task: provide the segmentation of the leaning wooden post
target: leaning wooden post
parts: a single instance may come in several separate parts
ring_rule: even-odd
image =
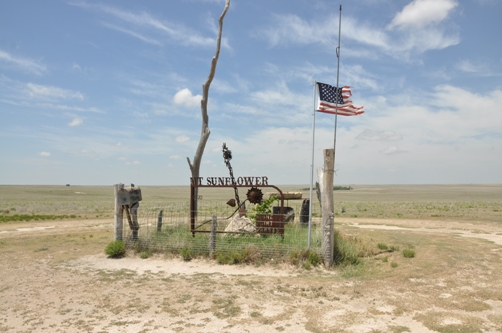
[[[210,249],[210,256],[212,257],[216,248],[216,237],[217,223],[217,219],[216,215],[213,215],[212,220],[212,224],[210,236],[210,241],[209,245]]]
[[[119,201],[118,194],[119,191],[124,188],[124,184],[120,183],[121,184],[115,184],[114,186],[115,204],[115,212],[114,217],[115,215],[114,224],[114,241],[123,240],[123,208]]]
[[[321,190],[322,196],[322,248],[321,248],[324,258],[325,266],[328,267],[333,264],[334,254],[334,209],[333,194],[334,172],[334,149],[324,149],[324,168],[322,178]]]

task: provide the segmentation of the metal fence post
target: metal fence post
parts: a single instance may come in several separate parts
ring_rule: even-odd
[[[216,246],[216,237],[217,223],[217,219],[216,215],[213,215],[212,220],[212,225],[211,229],[209,246],[210,248],[210,256],[212,256],[215,250]]]
[[[162,228],[162,224],[163,210],[160,210],[158,216],[157,227],[157,231],[160,232]]]

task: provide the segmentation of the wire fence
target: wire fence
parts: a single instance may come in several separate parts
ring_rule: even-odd
[[[309,246],[309,235],[308,224],[300,223],[300,214],[302,206],[302,201],[291,201],[283,203],[288,213],[284,222],[278,222],[271,226],[271,220],[280,221],[279,214],[268,214],[269,220],[265,220],[253,210],[253,205],[248,205],[247,213],[244,219],[239,219],[239,214],[235,209],[221,202],[201,200],[198,204],[194,233],[190,226],[190,201],[180,202],[172,202],[164,205],[146,206],[142,205],[138,211],[138,218],[139,228],[137,240],[133,238],[132,231],[124,220],[124,239],[128,247],[132,248],[139,245],[150,250],[177,253],[188,251],[193,255],[208,255],[213,252],[220,253],[248,250],[264,258],[286,255],[292,250],[306,250]],[[319,206],[312,206],[312,222],[310,249],[319,250],[321,243],[321,215]],[[249,228],[235,227],[235,220],[246,221]],[[216,217],[216,230],[211,243],[211,229],[213,225],[213,217]]]

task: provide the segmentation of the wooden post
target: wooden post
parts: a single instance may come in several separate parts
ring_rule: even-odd
[[[123,210],[122,206],[119,201],[118,194],[119,191],[124,188],[124,184],[120,183],[121,184],[115,184],[114,187],[115,202],[114,227],[114,241],[123,240]]]
[[[324,168],[321,179],[322,211],[322,244],[321,248],[324,258],[325,266],[329,267],[333,264],[334,254],[333,255],[334,247],[334,209],[333,194],[334,172],[334,149],[324,149]]]
[[[163,214],[163,210],[160,210],[158,214],[157,229],[158,232],[160,232],[162,228],[162,222]]]
[[[216,239],[217,223],[217,219],[216,215],[213,215],[212,220],[212,225],[211,229],[209,246],[210,248],[210,256],[212,256],[215,250],[216,246]]]

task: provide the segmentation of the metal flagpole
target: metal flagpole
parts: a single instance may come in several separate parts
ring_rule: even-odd
[[[311,242],[312,217],[312,207],[313,185],[314,163],[314,154],[315,132],[315,115],[316,109],[315,111],[316,103],[316,82],[314,79],[313,84],[314,85],[313,92],[313,110],[312,133],[312,150],[311,171],[310,186],[309,209],[308,232],[308,247],[310,250]]]
[[[339,89],[339,79],[340,57],[340,50],[341,28],[341,21],[342,5],[340,5],[339,25],[338,46],[336,50],[337,58],[338,58],[337,71],[337,80],[336,85],[337,91],[341,96],[341,92]],[[334,160],[336,156],[336,139],[337,127],[338,105],[338,95],[336,99],[335,110],[335,117],[334,138]]]
[[[342,5],[340,5],[339,24],[338,46],[336,52],[338,60],[337,69],[337,79],[336,86],[338,94],[341,96],[341,90],[339,87],[339,79],[340,57],[340,51],[341,29],[341,23]],[[334,140],[333,163],[333,169],[336,170],[336,139],[337,127],[338,105],[338,101],[339,99],[337,95],[335,106],[335,119]],[[334,247],[335,249],[334,243],[335,239],[334,238],[334,230],[335,214],[333,210],[333,224],[330,228],[331,232],[330,235],[330,244],[332,245],[331,250],[331,258],[334,258],[335,253],[334,252]],[[333,176],[333,183],[334,181],[334,174]],[[333,189],[330,190],[333,191]]]

